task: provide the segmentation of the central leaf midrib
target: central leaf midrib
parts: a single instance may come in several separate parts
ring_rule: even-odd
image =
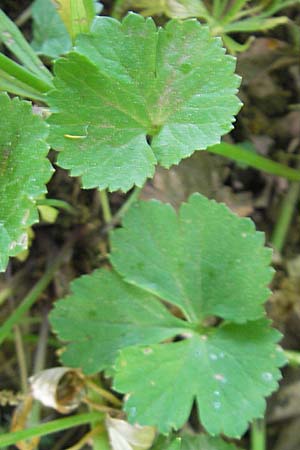
[[[97,97],[105,101],[106,105],[114,108],[134,120],[135,122],[143,127],[145,133],[153,137],[158,134],[161,128],[167,123],[169,118],[181,110],[184,105],[188,104],[191,99],[203,86],[196,88],[191,92],[189,96],[182,99],[179,103],[177,101],[176,108],[173,104],[170,111],[160,110],[158,116],[153,115],[157,112],[158,102],[152,105],[145,96],[141,86],[133,76],[129,72],[126,66],[121,61],[114,47],[112,48],[113,52],[117,56],[117,60],[128,77],[132,82],[138,92],[140,97],[143,101],[147,115],[147,123],[140,120],[140,118],[130,113],[119,104],[116,104],[108,100],[106,96],[97,91]],[[153,78],[154,84],[153,89],[158,95],[157,84],[159,80],[157,74],[157,67],[160,62],[157,56],[159,43],[159,32],[157,35],[155,50],[155,68]],[[159,98],[164,95],[168,86],[172,86],[172,83],[179,80],[178,75],[174,69],[164,84],[163,88],[159,94]],[[99,75],[111,80],[113,79],[88,57],[85,54],[78,51],[79,55],[83,56],[96,68]],[[186,82],[190,77],[193,78],[195,73],[199,70],[199,67],[195,67],[187,74],[182,76],[180,82]],[[184,39],[183,44],[183,52],[182,59],[186,58],[185,47],[189,43],[187,39]],[[124,96],[128,95],[128,93],[122,86],[122,92]],[[153,106],[154,111],[150,111],[150,106]],[[98,51],[96,47],[93,42],[93,46]],[[89,88],[94,92],[94,89]],[[179,66],[180,61],[179,59],[178,64]],[[174,91],[173,87],[171,90]]]
[[[118,103],[116,104],[109,99],[98,90],[96,90],[89,84],[83,79],[79,80],[83,86],[84,85],[91,93],[93,93],[95,97],[103,101],[105,105],[113,108],[133,120],[142,127],[146,134],[147,130],[151,124],[142,122],[139,118],[131,114]],[[96,70],[98,75],[109,79],[110,77],[99,69],[99,67],[93,63],[90,59],[78,52],[78,55],[85,58]],[[68,71],[68,76],[74,79],[77,83],[78,79],[73,72]],[[122,87],[122,92],[128,96],[128,92],[124,91]],[[101,106],[98,108],[101,109]]]

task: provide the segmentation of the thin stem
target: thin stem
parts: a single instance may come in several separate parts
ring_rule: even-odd
[[[32,264],[30,262],[26,267],[26,268],[20,270],[11,278],[7,287],[3,289],[0,293],[0,306],[11,296],[14,294],[17,289],[18,286],[22,285],[22,283],[23,279],[32,268]]]
[[[40,326],[39,336],[35,354],[33,370],[33,375],[41,371],[45,368],[46,358],[48,346],[49,326],[48,318],[46,312],[44,312],[43,319]],[[41,411],[41,403],[35,402],[33,405],[30,418],[30,425],[34,426],[39,423],[40,419]]]
[[[263,419],[258,419],[253,421],[251,425],[251,450],[265,450],[266,434],[265,424]]]
[[[118,407],[122,406],[122,402],[114,395],[110,392],[104,389],[99,386],[94,382],[91,380],[87,380],[86,382],[87,386],[96,392],[101,396],[112,404]]]
[[[38,299],[40,295],[46,288],[51,281],[54,275],[60,266],[63,262],[68,251],[71,246],[76,238],[74,234],[71,239],[66,243],[56,257],[52,262],[42,277],[35,285],[25,297],[8,319],[4,323],[0,328],[0,344],[5,340],[10,333],[14,325],[18,324],[24,315]]]
[[[49,324],[48,319],[46,313],[45,314],[44,312],[43,319],[40,326],[38,342],[35,355],[33,370],[33,374],[35,374],[39,372],[45,368],[46,357],[48,344],[49,328]]]
[[[272,237],[271,241],[275,249],[280,253],[285,243],[288,232],[294,213],[296,204],[298,200],[300,192],[300,182],[295,182],[290,185],[288,192],[285,197],[282,204],[280,213]]]
[[[17,324],[14,328],[15,345],[18,364],[20,373],[22,394],[27,392],[27,390],[28,370],[27,369],[26,356],[25,354],[23,340],[20,328]]]
[[[44,198],[36,201],[36,204],[39,206],[45,206],[43,205],[50,206],[56,208],[62,209],[68,212],[73,215],[76,215],[77,213],[76,209],[68,203],[65,201],[58,199]]]
[[[93,409],[102,413],[114,413],[114,414],[118,413],[122,413],[121,411],[114,408],[109,407],[104,405],[101,405],[86,398],[87,399],[83,399],[83,403],[87,404],[88,405]]]
[[[99,418],[99,413],[95,412],[90,412],[85,414],[75,415],[65,418],[59,419],[33,427],[32,428],[4,434],[0,436],[0,448],[11,445],[23,440],[46,435],[52,433],[68,429],[77,426],[96,422]]]
[[[91,431],[84,435],[82,439],[74,445],[71,447],[69,447],[65,450],[80,450],[91,438],[104,431],[105,429],[103,425],[99,425],[92,429]]]
[[[289,366],[298,367],[300,366],[300,352],[291,350],[284,350],[284,353],[287,358]]]
[[[207,148],[208,151],[231,159],[237,162],[243,163],[262,171],[275,175],[283,177],[291,181],[300,181],[300,171],[281,164],[268,159],[249,151],[238,145],[229,144],[224,142],[223,143]]]
[[[103,230],[103,234],[111,230],[114,226],[118,224],[133,204],[137,201],[140,194],[142,190],[143,189],[139,187],[135,187],[128,199],[126,200],[122,206],[106,225]]]
[[[112,216],[109,203],[108,195],[106,190],[101,190],[100,192],[99,190],[101,204],[102,206],[103,215],[105,223],[107,224],[112,220]]]
[[[56,441],[54,445],[51,449],[52,450],[60,450],[64,449],[64,448],[73,437],[76,432],[77,431],[73,429],[69,429],[58,439]]]
[[[19,28],[25,24],[30,18],[32,13],[32,6],[30,5],[19,15],[15,21],[15,23]]]

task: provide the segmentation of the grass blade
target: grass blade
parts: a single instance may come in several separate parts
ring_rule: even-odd
[[[37,56],[18,28],[5,14],[1,9],[0,11],[0,40],[19,60],[26,68],[46,83],[50,83],[52,79],[52,75]]]
[[[286,178],[291,181],[300,181],[300,170],[297,170],[284,165],[273,161],[249,151],[240,146],[230,144],[223,142],[223,143],[212,146],[207,149],[209,152],[217,154],[231,159],[237,162],[246,164],[252,167],[265,172],[271,174]]]
[[[46,423],[32,427],[28,429],[12,432],[7,433],[0,436],[0,448],[10,445],[12,445],[23,440],[46,435],[52,433],[68,429],[77,426],[95,422],[98,421],[101,416],[98,412],[92,412],[83,414],[75,415],[70,417],[59,419]]]

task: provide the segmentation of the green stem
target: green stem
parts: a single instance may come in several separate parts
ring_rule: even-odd
[[[105,223],[107,224],[112,220],[112,216],[109,203],[108,195],[106,190],[102,190],[98,192],[100,193],[100,199],[102,207],[103,215]]]
[[[27,366],[26,357],[24,349],[24,344],[22,334],[19,326],[17,324],[14,328],[14,338],[16,350],[17,359],[20,373],[20,379],[21,383],[22,393],[26,393],[27,391],[28,381],[28,373]]]
[[[122,406],[122,401],[120,400],[114,395],[110,392],[98,385],[93,381],[88,379],[86,381],[86,385],[91,389],[93,390],[106,400],[115,406],[118,407]]]
[[[266,440],[266,431],[265,424],[263,419],[258,419],[253,421],[251,425],[251,450],[265,450],[266,448],[265,444]]]
[[[56,208],[62,209],[68,212],[73,215],[76,215],[77,213],[75,208],[65,201],[64,200],[47,198],[43,198],[38,200],[37,200],[36,204],[39,206],[50,206]]]
[[[123,217],[134,203],[136,202],[139,196],[142,189],[142,188],[139,187],[135,187],[128,199],[125,202],[122,206],[106,225],[103,230],[104,234],[105,233],[112,229],[116,225],[120,222]]]
[[[0,69],[9,75],[14,77],[18,80],[25,84],[42,93],[48,92],[53,86],[45,81],[37,77],[21,66],[12,60],[1,53],[0,54]]]
[[[296,351],[289,350],[285,350],[284,353],[288,360],[288,364],[293,367],[299,367],[300,365],[300,352]]]
[[[10,445],[12,445],[22,440],[46,435],[52,433],[68,429],[72,427],[96,422],[99,418],[99,413],[95,412],[91,412],[82,414],[56,420],[33,427],[32,428],[14,432],[7,433],[0,436],[0,448]]]
[[[55,273],[63,262],[65,258],[67,252],[69,248],[72,244],[75,238],[75,234],[64,246],[50,265],[42,277],[35,285],[22,301],[11,315],[4,323],[0,328],[0,344],[5,340],[10,333],[14,325],[18,324],[24,315],[31,307],[37,300],[41,294],[45,289],[51,281]]]
[[[280,214],[275,226],[271,241],[275,249],[279,252],[281,252],[285,242],[288,232],[294,213],[296,204],[298,200],[300,192],[300,182],[295,182],[290,185],[288,192],[285,197],[282,204]]]
[[[207,148],[208,151],[231,159],[237,162],[243,163],[262,171],[275,175],[283,177],[291,181],[300,181],[300,170],[296,170],[279,163],[270,160],[247,150],[240,146],[226,143],[222,142],[223,143]]]

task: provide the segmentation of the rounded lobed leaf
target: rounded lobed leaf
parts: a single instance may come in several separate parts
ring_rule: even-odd
[[[41,54],[53,59],[69,51],[72,46],[71,39],[65,26],[57,11],[57,9],[51,0],[35,0],[32,5],[33,35],[33,40],[31,44],[36,53]]]
[[[46,184],[52,175],[52,166],[47,158],[48,148],[46,141],[48,133],[47,127],[40,117],[32,113],[32,108],[29,102],[21,101],[17,98],[11,99],[4,92],[0,96],[0,114],[2,118],[0,125],[0,246],[1,250],[0,257],[0,271],[5,271],[9,256],[15,256],[27,247],[28,238],[27,229],[38,220],[38,213],[36,205],[36,199],[46,192]]]
[[[95,187],[126,191],[134,185],[142,186],[147,177],[152,177],[156,163],[167,167],[190,155],[197,149],[204,149],[220,141],[220,137],[232,128],[233,115],[237,113],[240,103],[236,96],[239,78],[234,75],[235,59],[225,54],[220,40],[211,37],[207,28],[195,20],[180,21],[172,20],[163,28],[157,29],[152,19],[146,19],[136,14],[129,14],[121,23],[112,18],[102,17],[95,21],[92,32],[78,36],[75,51],[55,63],[55,90],[49,93],[48,101],[53,113],[49,120],[51,128],[50,141],[53,147],[59,151],[58,164],[71,171],[71,175],[82,177],[83,187],[88,188]]]
[[[140,287],[179,307],[190,322],[197,322],[213,315],[235,322],[243,322],[260,318],[264,314],[263,305],[269,294],[267,285],[270,281],[273,271],[270,267],[271,249],[264,247],[264,233],[256,232],[253,222],[247,218],[241,218],[232,213],[226,206],[207,199],[199,194],[193,194],[186,204],[181,205],[178,217],[172,206],[155,201],[140,202],[131,208],[123,221],[123,228],[114,231],[111,235],[112,248],[111,261],[116,270],[130,283]]]
[[[124,347],[141,343],[146,344],[162,341],[186,330],[185,323],[171,315],[165,307],[152,295],[124,282],[117,273],[104,270],[98,270],[90,275],[83,276],[75,280],[71,286],[72,295],[55,303],[55,307],[49,316],[52,327],[62,340],[70,342],[62,356],[62,361],[66,366],[75,367],[80,367],[88,374],[111,368],[120,349]]]
[[[224,206],[194,194],[180,209],[179,215],[168,205],[157,202],[140,202],[131,209],[124,220],[124,228],[112,233],[113,250],[111,259],[113,264],[126,280],[113,271],[100,270],[74,281],[71,296],[58,302],[51,316],[51,323],[60,338],[70,342],[63,356],[64,364],[77,367],[81,366],[86,373],[108,370],[115,375],[114,387],[120,392],[128,394],[125,409],[131,422],[158,427],[162,434],[181,427],[189,417],[193,403],[197,404],[201,421],[210,434],[224,433],[234,437],[241,435],[246,429],[248,422],[264,413],[266,396],[276,389],[280,373],[279,368],[285,361],[283,354],[277,351],[276,344],[280,336],[263,318],[262,297],[268,293],[265,287],[271,273],[269,269],[270,252],[263,247],[263,234],[256,233],[251,220],[238,218]],[[218,314],[230,321],[215,327],[207,327],[204,319],[213,314]],[[161,303],[160,299],[180,307],[188,320],[178,319]]]
[[[278,366],[282,365],[285,361],[283,354],[276,350],[275,344],[278,340],[280,334],[269,327],[265,319],[245,324],[227,324],[209,331],[207,335],[201,335],[194,333],[192,337],[179,342],[153,345],[149,347],[130,347],[122,350],[117,361],[114,387],[118,392],[128,393],[125,408],[129,422],[155,426],[164,434],[181,427],[188,420],[194,400],[198,406],[199,418],[208,432],[213,435],[223,433],[231,437],[240,437],[246,430],[250,420],[263,416],[265,409],[265,397],[277,388],[277,381],[281,376]]]
[[[198,450],[196,449],[203,450],[243,450],[233,445],[235,444],[226,443],[223,439],[202,434],[200,435],[183,435],[182,440],[181,450]]]

